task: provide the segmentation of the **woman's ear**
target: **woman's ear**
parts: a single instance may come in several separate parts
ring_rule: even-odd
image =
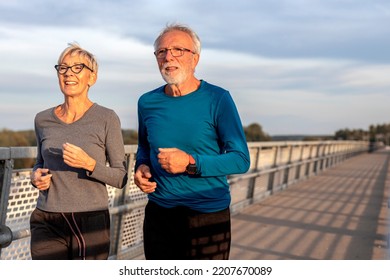
[[[94,72],[92,72],[89,78],[89,82],[88,83],[89,87],[93,86],[96,82],[97,80],[97,74]]]

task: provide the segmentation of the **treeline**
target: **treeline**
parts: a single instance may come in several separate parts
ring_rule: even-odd
[[[363,140],[367,141],[370,139],[369,132],[362,129],[342,129],[335,132],[335,139],[338,140]]]
[[[9,147],[32,146],[37,146],[35,134],[34,130],[19,131],[15,131],[4,129],[0,131],[0,147]],[[261,141],[270,141],[271,137],[267,133],[263,132],[261,125],[255,123],[243,128],[248,142]],[[125,145],[130,145],[137,144],[138,140],[138,133],[136,130],[128,129],[122,129],[123,140]]]
[[[34,130],[19,131],[15,131],[4,129],[0,131],[0,147],[11,147],[32,146],[36,146],[37,144]],[[248,141],[270,141],[271,137],[267,134],[263,132],[262,127],[258,124],[252,124],[247,127],[243,127]],[[138,140],[138,133],[136,130],[126,129],[122,129],[123,140],[125,145],[130,145],[137,144]],[[14,168],[16,169],[31,168],[34,164],[36,159],[14,159]]]
[[[4,130],[0,130],[0,147],[12,147],[33,146],[37,146],[36,139],[34,130],[20,131],[13,131],[6,129],[2,129]],[[14,169],[32,168],[35,163],[35,159],[28,158],[24,159],[14,159]],[[137,132],[133,130],[122,130],[123,134],[124,143],[127,145],[136,144],[137,142]]]
[[[247,142],[278,141],[288,141],[301,140],[305,141],[322,140],[361,140],[375,142],[382,142],[386,145],[390,145],[390,124],[372,125],[370,126],[368,131],[361,129],[343,129],[336,131],[334,135],[324,136],[299,136],[295,135],[278,137],[272,137],[263,130],[261,124],[255,123],[243,127]],[[4,129],[0,131],[0,147],[36,146],[35,132],[33,130],[19,131],[15,131]],[[138,140],[138,134],[136,130],[126,129],[122,130],[124,145],[130,145],[137,144]],[[29,168],[33,166],[35,159],[19,159],[14,162],[15,169],[25,168]]]
[[[5,129],[0,131],[0,147],[9,147],[32,146],[36,146],[36,142],[35,133],[33,130],[23,131],[17,131],[17,132]],[[34,165],[35,159],[28,158],[30,159],[14,159],[14,169],[30,168]]]
[[[351,129],[345,129],[339,130],[335,132],[335,139],[340,140],[361,140],[373,142],[382,142],[387,145],[390,145],[390,123],[386,124],[370,125],[369,130],[357,129],[349,130]]]
[[[354,140],[377,141],[385,141],[390,138],[390,124],[370,125],[369,130],[357,129],[341,129],[335,132],[334,135],[311,136],[303,135],[291,135],[271,137],[268,133],[264,132],[261,125],[257,123],[253,123],[247,126],[244,126],[244,133],[248,142],[288,140],[302,140],[306,141],[317,140]],[[4,129],[0,131],[0,147],[32,146],[36,146],[36,140],[34,130],[19,131],[15,131]],[[137,144],[138,140],[138,134],[136,130],[128,129],[123,129],[122,132],[125,145]]]
[[[386,124],[384,124],[373,126],[375,125],[371,125],[369,128],[369,132],[370,140],[372,142],[383,142],[387,145],[390,145],[390,123]]]
[[[0,130],[0,147],[9,147],[32,146],[37,146],[36,139],[34,130],[18,131],[14,131],[6,129],[2,129],[4,130]],[[123,138],[125,145],[136,144],[138,139],[136,131],[132,130],[122,130]]]
[[[21,131],[14,131],[6,129],[4,129],[0,131],[0,147],[29,146],[36,146],[36,140],[35,133],[33,130]]]
[[[306,141],[315,140],[353,140],[376,141],[387,141],[390,137],[390,124],[370,125],[369,130],[357,129],[349,129],[347,128],[338,130],[332,135],[315,136],[295,135],[277,137],[271,137],[268,133],[264,132],[261,125],[257,123],[253,123],[247,126],[244,126],[244,131],[247,141],[250,142],[284,140],[302,140]],[[36,146],[36,140],[34,130],[19,131],[15,131],[4,129],[0,131],[0,147],[32,146]],[[128,129],[123,129],[122,132],[125,145],[137,144],[138,140],[138,134],[136,130]]]

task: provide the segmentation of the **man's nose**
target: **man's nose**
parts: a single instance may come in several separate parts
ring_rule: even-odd
[[[165,60],[171,60],[175,57],[172,55],[171,49],[167,49],[166,55],[165,56]]]

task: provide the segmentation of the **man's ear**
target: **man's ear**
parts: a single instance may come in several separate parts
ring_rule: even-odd
[[[195,69],[199,61],[200,57],[200,55],[198,54],[194,54],[193,57],[193,68]]]

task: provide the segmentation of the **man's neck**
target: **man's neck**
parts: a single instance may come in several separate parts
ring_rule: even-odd
[[[193,92],[197,90],[198,89],[200,85],[200,81],[195,78],[193,80],[188,82],[184,84],[167,84],[165,88],[165,93],[168,95],[175,97],[183,96]]]

